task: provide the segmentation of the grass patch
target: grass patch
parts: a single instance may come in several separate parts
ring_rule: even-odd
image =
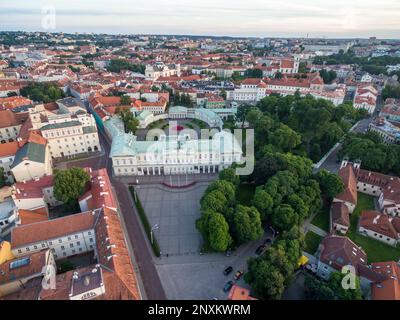
[[[144,211],[143,207],[138,196],[136,196],[136,202],[135,199],[135,194],[134,196],[135,191],[133,187],[131,186],[130,185],[129,190],[130,192],[134,202],[144,228],[147,236],[151,244],[154,253],[158,258],[160,255],[160,249],[157,241],[155,237],[153,235],[153,243],[151,243],[151,226]]]
[[[325,231],[329,232],[330,215],[330,211],[329,208],[322,208],[319,213],[315,216],[311,223],[316,226]]]
[[[305,236],[305,242],[304,251],[313,255],[317,250],[319,245],[323,238],[323,237],[320,236],[311,231],[309,231]]]
[[[362,211],[367,210],[373,210],[375,209],[373,197],[362,193],[358,193],[358,201],[357,205],[355,209],[351,215],[351,225],[349,230],[347,236],[352,240],[366,252],[368,258],[368,262],[372,262],[391,261],[391,260],[398,261],[400,258],[400,252],[399,248],[393,247],[384,243],[369,237],[363,236],[357,232],[357,226],[359,217]]]
[[[237,189],[236,192],[236,198],[238,203],[242,205],[249,206],[250,206],[253,199],[256,187],[252,184],[240,184]]]

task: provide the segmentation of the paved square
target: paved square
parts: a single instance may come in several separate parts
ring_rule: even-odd
[[[158,242],[163,255],[167,254],[170,256],[180,256],[192,254],[197,254],[201,248],[202,240],[201,236],[195,226],[195,222],[200,216],[200,200],[204,192],[208,185],[206,182],[201,182],[187,189],[171,189],[161,185],[141,185],[136,189],[146,214],[151,225],[159,224],[159,229],[154,231],[154,236]]]

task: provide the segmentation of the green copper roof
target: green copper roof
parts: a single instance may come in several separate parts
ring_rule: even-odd
[[[37,144],[32,142],[28,143],[26,143],[23,147],[18,150],[16,154],[12,165],[11,168],[13,168],[20,164],[22,161],[27,160],[34,161],[32,162],[44,163],[45,161],[46,146],[41,144]]]
[[[66,128],[75,126],[79,126],[82,124],[78,121],[74,121],[76,120],[73,121],[63,122],[51,124],[46,125],[39,129],[42,131],[47,130],[57,129],[64,128]]]
[[[82,128],[84,134],[93,133],[97,132],[97,130],[95,126],[87,126]]]

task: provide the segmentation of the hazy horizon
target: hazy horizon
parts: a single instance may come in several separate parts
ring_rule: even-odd
[[[88,0],[84,1],[72,0],[47,1],[43,0],[31,1],[23,0],[13,3],[0,0],[0,30],[5,31],[34,31],[78,33],[139,34],[208,36],[305,38],[308,34],[310,38],[368,38],[372,36],[383,39],[395,39],[400,37],[400,25],[399,21],[400,1],[394,0],[383,0],[378,3],[373,0],[338,0],[334,3],[321,3],[317,0],[288,0],[284,3],[268,0],[249,0],[245,2],[237,0],[222,0],[216,1],[204,0],[200,3],[190,3],[186,0],[172,0],[168,1],[154,0],[118,0],[113,2],[102,0]],[[42,29],[43,9],[50,5],[56,10],[56,29]]]

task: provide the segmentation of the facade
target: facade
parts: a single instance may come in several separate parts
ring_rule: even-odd
[[[390,121],[399,122],[400,122],[400,99],[397,99],[387,98],[384,105],[380,112],[380,116],[385,118]]]
[[[341,271],[342,267],[350,265],[357,269],[359,265],[367,265],[367,256],[365,252],[347,237],[333,235],[329,235],[323,239],[318,250],[317,256],[318,258],[317,275],[323,279],[328,280],[332,272],[337,271]]]
[[[346,234],[350,226],[349,211],[348,207],[342,202],[333,202],[331,207],[330,216],[330,222],[331,230],[334,230],[341,233],[342,234]]]
[[[117,212],[105,206],[99,209],[55,219],[19,226],[13,229],[11,239],[12,254],[18,259],[39,254],[45,251],[53,253],[55,264],[62,259],[84,252],[93,253],[93,258],[98,262],[94,265],[77,269],[56,276],[56,289],[47,289],[42,287],[41,281],[27,285],[7,294],[6,299],[55,300],[89,300],[93,299],[110,300],[140,300],[141,296],[135,273],[126,245],[122,228]]]
[[[398,244],[400,236],[400,217],[393,217],[374,211],[363,211],[360,216],[358,232],[363,235],[370,237],[390,245],[395,246]]]
[[[2,144],[1,143],[0,150],[0,167],[3,168],[5,176],[7,180],[7,182],[11,182],[10,183],[14,182],[14,178],[11,171],[11,167],[14,160],[16,154],[19,148],[19,146],[18,142],[14,141],[15,142],[10,142]]]
[[[217,132],[212,139],[191,139],[189,135],[169,136],[160,136],[159,140],[155,141],[138,141],[131,135],[125,134],[114,137],[111,149],[110,156],[113,164],[114,172],[117,176],[140,175],[157,175],[214,173],[231,166],[234,163],[242,162],[242,151],[240,146],[233,135],[227,132]]]
[[[361,169],[359,163],[352,163],[345,160],[342,163],[342,168],[339,172],[339,176],[343,168],[343,172],[350,172],[349,174],[355,176],[356,182],[356,187],[357,191],[373,196],[378,197],[378,204],[379,208],[383,213],[395,216],[400,216],[400,178],[370,171]],[[350,184],[354,186],[354,182]]]
[[[15,181],[19,182],[23,181],[27,181],[47,176],[52,174],[52,163],[48,144],[37,143],[33,142],[28,142],[21,147],[16,153],[12,164],[10,168]]]
[[[255,102],[263,99],[266,95],[267,86],[263,80],[259,79],[248,78],[244,80],[241,84],[239,88],[237,88],[232,91],[227,91],[227,99],[229,100],[240,101]]]
[[[45,139],[47,139],[51,158],[58,158],[68,156],[73,156],[79,154],[101,151],[95,118],[91,114],[87,113],[82,104],[74,99],[69,98],[57,101],[58,108],[50,112],[45,110],[41,105],[35,106],[29,109],[29,118],[32,125],[31,130],[38,130]]]
[[[18,211],[14,202],[12,198],[10,197],[6,197],[8,198],[2,200],[0,203],[0,238],[4,238],[5,236],[9,235],[13,227],[15,227],[18,222],[19,222],[19,218]],[[4,188],[8,188],[12,189],[10,187],[6,187]],[[4,192],[3,190],[0,191]]]
[[[378,92],[372,84],[361,84],[357,87],[356,92],[354,97],[353,106],[358,109],[363,109],[367,110],[369,114],[373,114],[375,110],[377,101],[378,93]]]
[[[333,202],[341,202],[347,206],[349,213],[353,212],[357,203],[357,182],[355,174],[352,166],[347,166],[347,162],[343,161],[342,165],[338,173],[342,180],[344,184],[344,191],[336,196],[333,200]],[[358,166],[359,169],[359,164],[354,164]]]
[[[2,297],[13,294],[24,289],[29,284],[35,281],[40,284],[47,266],[56,269],[56,265],[51,250],[43,250],[43,251],[28,255],[19,257],[8,261],[0,265],[0,272],[1,276],[0,281],[0,297]]]
[[[48,175],[41,178],[22,182],[17,182],[13,187],[14,191],[12,196],[15,204],[18,210],[27,210],[35,212],[43,215],[47,217],[48,213],[48,206],[54,207],[63,204],[55,198],[54,193],[54,178],[52,175]]]
[[[400,144],[400,125],[396,125],[387,120],[383,117],[379,117],[379,118],[374,119],[374,121],[370,123],[369,128],[369,130],[378,133],[382,139],[384,143],[389,144]]]
[[[3,143],[15,141],[20,131],[21,125],[14,114],[11,110],[0,110],[0,142]]]

